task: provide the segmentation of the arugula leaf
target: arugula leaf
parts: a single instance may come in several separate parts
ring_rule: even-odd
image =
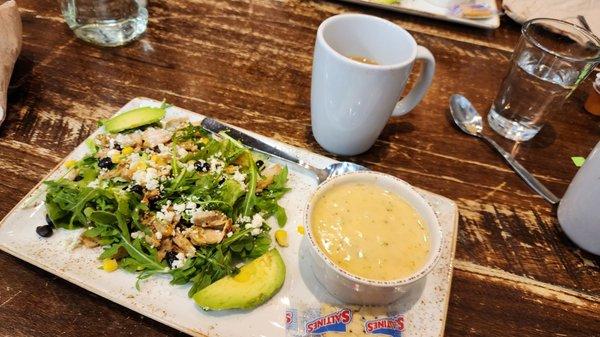
[[[256,195],[255,197],[256,188],[258,177],[258,173],[256,165],[250,152],[246,153],[247,161],[248,167],[249,165],[248,173],[247,192],[243,203],[241,215],[245,216],[250,216],[255,203]]]
[[[117,218],[114,213],[103,211],[93,211],[89,214],[88,218],[94,222],[99,225],[112,225],[117,223]]]
[[[278,204],[278,200],[291,189],[285,187],[288,177],[288,168],[284,167],[274,178],[272,183],[267,188],[257,195],[255,206],[263,213],[263,216],[267,218],[274,215],[280,227],[283,227],[287,221],[287,216],[284,208]]]
[[[155,259],[156,253],[155,251],[150,251],[150,254],[144,252],[142,246],[141,239],[136,239],[132,242],[128,242],[122,234],[121,239],[120,245],[126,250],[129,255],[137,264],[138,270],[164,270],[165,266],[161,264]],[[128,262],[132,264],[132,261]]]
[[[219,189],[218,192],[218,197],[226,204],[231,207],[233,207],[238,198],[244,195],[244,191],[241,185],[236,181],[232,179],[226,179]]]

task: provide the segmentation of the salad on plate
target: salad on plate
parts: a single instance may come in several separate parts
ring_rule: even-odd
[[[89,152],[79,160],[70,160],[65,163],[67,171],[63,177],[45,182],[47,189],[45,200],[48,224],[35,229],[40,236],[49,237],[54,229],[83,229],[79,242],[89,248],[101,247],[102,268],[109,272],[120,268],[138,274],[138,282],[157,274],[169,274],[173,285],[191,284],[189,294],[202,309],[217,310],[256,307],[272,297],[282,286],[285,276],[285,266],[276,248],[272,248],[271,227],[283,227],[287,219],[285,211],[277,202],[287,191],[287,168],[268,162],[226,134],[211,135],[200,126],[184,118],[165,118],[168,105],[158,107],[143,107],[128,111],[102,122],[104,130],[86,141]],[[284,235],[276,235],[280,244],[285,245]],[[280,228],[277,234],[286,234]]]

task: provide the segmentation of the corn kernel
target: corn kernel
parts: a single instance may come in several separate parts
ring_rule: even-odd
[[[164,165],[165,163],[165,158],[158,155],[152,155],[150,159],[150,160],[159,165]]]
[[[233,165],[229,165],[224,169],[225,173],[229,174],[233,174],[235,171],[235,167]]]
[[[68,168],[73,168],[77,163],[77,161],[75,160],[67,160],[64,164],[65,167]]]
[[[132,147],[128,146],[124,148],[123,148],[121,152],[124,155],[129,155],[133,153],[134,151],[134,149]]]
[[[120,163],[123,158],[124,157],[120,154],[116,154],[111,157],[111,161],[116,164]]]
[[[102,262],[102,267],[104,271],[108,272],[112,272],[118,269],[118,264],[116,260],[114,259],[104,259]]]
[[[207,137],[203,137],[200,139],[200,143],[205,144],[206,144],[210,141],[209,140]]]
[[[135,166],[135,170],[145,170],[147,168],[147,164],[145,162],[141,161],[139,161]]]
[[[298,225],[300,226],[297,226],[297,232],[302,235],[306,234],[305,233],[305,229],[302,225]]]
[[[288,232],[282,229],[278,229],[275,233],[275,238],[278,244],[282,247],[286,247],[289,245],[288,238]]]

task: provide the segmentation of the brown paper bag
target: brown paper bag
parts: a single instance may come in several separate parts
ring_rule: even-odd
[[[14,65],[20,52],[21,48],[22,29],[21,18],[16,4],[14,0],[9,0],[0,5],[0,124],[4,121],[7,101],[7,93],[10,80]]]

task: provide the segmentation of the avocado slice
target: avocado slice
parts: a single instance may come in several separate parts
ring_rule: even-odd
[[[155,123],[161,120],[165,116],[166,110],[163,108],[141,107],[139,108],[133,109],[113,117],[103,123],[104,126],[107,132],[116,133],[121,131]]]
[[[239,273],[234,276],[227,276],[219,280],[205,288],[197,292],[193,297],[198,306],[205,310],[252,309],[262,304],[276,294],[283,284],[286,272],[285,265],[279,253],[276,249],[272,249],[260,257],[241,267]]]

